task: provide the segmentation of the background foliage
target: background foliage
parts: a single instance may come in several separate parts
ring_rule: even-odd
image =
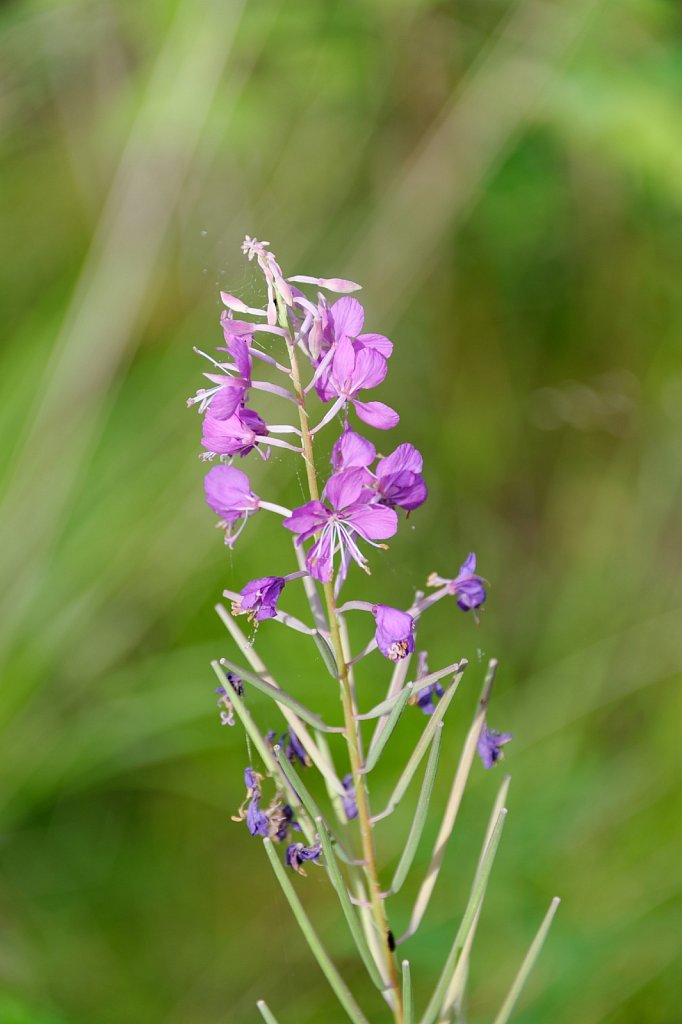
[[[2,1021],[11,1024],[252,1022],[256,997],[266,996],[284,1023],[332,1020],[328,993],[251,838],[228,818],[241,798],[242,743],[217,723],[209,658],[228,650],[212,607],[222,590],[286,562],[263,522],[254,521],[230,558],[202,501],[197,419],[182,406],[199,381],[191,345],[216,342],[219,287],[248,295],[256,279],[237,251],[244,232],[269,239],[288,272],[344,275],[364,282],[369,324],[398,343],[383,397],[403,413],[399,435],[423,448],[432,498],[380,560],[364,593],[404,603],[432,568],[449,575],[471,548],[494,585],[482,625],[439,608],[426,637],[433,664],[497,654],[502,665],[490,724],[516,733],[505,764],[513,774],[509,819],[472,961],[471,1023],[489,1021],[552,894],[564,896],[555,929],[517,1017],[526,1024],[671,1024],[679,1019],[679,798],[680,540],[675,525],[681,474],[682,14],[665,0],[368,0],[150,1],[13,0],[0,8],[2,267],[0,589],[1,702],[0,869]],[[476,770],[437,899],[410,953],[419,993],[435,978],[463,900],[497,779]],[[266,624],[258,636],[275,669],[312,706],[331,715],[337,700],[307,650]],[[348,975],[352,953],[320,871],[304,883],[323,935]],[[479,682],[475,671],[456,702],[444,759],[453,764]],[[299,491],[276,458],[267,472],[273,500],[295,502]],[[383,825],[387,847],[397,856],[409,809]],[[373,703],[385,685],[374,662],[363,683]],[[394,770],[416,724],[406,723],[387,766]],[[445,769],[435,798],[448,791]]]

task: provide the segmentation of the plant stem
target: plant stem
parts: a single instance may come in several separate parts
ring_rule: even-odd
[[[323,585],[332,644],[337,661],[348,751],[355,792],[364,861],[374,921],[382,941],[393,995],[393,1013],[396,1024],[403,1024],[402,994],[395,957],[389,945],[389,927],[379,881],[366,782],[363,774],[357,723],[354,714],[352,695],[340,631],[333,586],[330,581]],[[286,339],[294,391],[298,401],[303,453],[306,469],[310,499],[319,501],[319,490],[313,451],[313,440],[310,432],[296,349],[289,334],[285,311],[280,308],[280,324],[287,332]]]

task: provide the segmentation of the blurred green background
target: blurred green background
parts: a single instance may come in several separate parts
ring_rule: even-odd
[[[472,548],[493,587],[481,624],[441,606],[421,631],[433,668],[466,654],[473,668],[452,708],[435,799],[443,802],[488,655],[502,661],[489,724],[516,734],[504,765],[512,774],[509,820],[473,952],[469,1021],[490,1022],[552,894],[564,897],[553,933],[517,1013],[522,1024],[675,1024],[681,1017],[679,791],[682,655],[679,516],[682,424],[682,10],[665,0],[254,0],[250,3],[158,0],[13,0],[0,7],[0,139],[2,166],[0,580],[0,918],[1,1024],[242,1024],[256,1019],[255,999],[265,997],[284,1024],[341,1020],[326,985],[299,936],[257,844],[229,818],[242,798],[243,739],[218,724],[209,659],[231,649],[212,607],[223,589],[265,572],[290,570],[289,547],[257,517],[230,556],[203,502],[196,413],[183,407],[203,368],[191,347],[217,344],[220,287],[253,298],[257,275],[238,252],[244,233],[269,238],[287,272],[347,276],[363,282],[369,329],[389,333],[397,346],[381,396],[403,414],[391,441],[411,440],[424,451],[431,499],[374,565],[372,581],[353,579],[354,595],[404,604],[433,568],[449,576]],[[476,765],[433,906],[409,948],[420,1005],[437,976],[461,909],[500,775]],[[330,719],[338,712],[331,683],[305,643],[266,623],[257,640],[277,677]],[[375,1020],[384,1018],[360,976],[322,871],[300,882],[320,932]],[[265,466],[252,459],[247,466],[260,493],[293,504],[301,493],[285,458]],[[379,807],[421,722],[409,715],[392,743],[372,796]],[[415,793],[379,833],[388,871],[394,866],[414,803]],[[434,820],[419,853],[416,875],[393,911],[399,932],[437,829]],[[366,705],[382,698],[387,668],[373,659],[360,680]],[[254,699],[264,729],[272,724],[270,708]]]

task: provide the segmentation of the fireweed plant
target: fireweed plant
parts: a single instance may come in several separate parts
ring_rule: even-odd
[[[423,651],[414,658],[416,625],[429,608],[444,599],[475,618],[487,595],[487,581],[477,573],[476,556],[471,552],[450,577],[433,573],[407,609],[341,597],[355,565],[369,575],[369,556],[384,551],[399,525],[399,516],[417,510],[427,498],[420,453],[411,443],[400,443],[384,458],[361,432],[367,426],[386,432],[398,427],[399,415],[383,402],[366,398],[386,377],[393,344],[385,335],[364,331],[364,307],[350,295],[361,287],[347,280],[300,276],[285,278],[267,243],[247,237],[241,250],[264,274],[265,308],[252,308],[231,294],[221,293],[223,343],[208,360],[207,383],[189,402],[202,413],[202,459],[213,464],[205,476],[205,496],[231,549],[253,515],[264,509],[292,536],[297,566],[285,576],[267,575],[246,582],[240,592],[224,591],[233,604],[216,608],[248,667],[226,658],[214,661],[221,722],[244,727],[250,764],[244,766],[245,798],[233,817],[261,840],[277,880],[310,947],[347,1018],[356,1024],[369,1021],[317,936],[294,879],[312,867],[326,870],[361,962],[385,1002],[385,1018],[373,1010],[372,1018],[412,1024],[415,1020],[409,960],[397,958],[397,949],[415,934],[429,906],[476,752],[486,770],[495,767],[512,736],[488,727],[486,718],[497,664],[491,660],[454,776],[428,868],[418,890],[406,933],[395,936],[389,923],[390,902],[408,877],[426,822],[439,759],[444,717],[467,667],[464,659],[433,671]],[[310,637],[339,690],[344,724],[330,726],[275,680],[237,620],[244,616],[251,632],[266,619]],[[421,1024],[461,1021],[470,953],[490,872],[504,825],[509,777],[504,777],[495,801],[468,898],[436,986],[420,1018]],[[233,463],[248,456],[265,460],[274,446],[303,461],[309,500],[291,511],[254,493],[248,474]],[[382,811],[370,809],[369,781],[402,714],[424,714],[424,727]],[[396,810],[424,760],[426,764],[416,809],[400,859],[389,882],[380,879],[376,824]],[[368,710],[360,710],[355,678],[358,664],[377,650],[392,669],[385,699]],[[494,1024],[507,1021],[549,928],[558,900],[553,900]],[[285,719],[286,727],[262,731],[247,705],[250,688],[265,696]],[[250,404],[259,391],[279,397],[295,422],[268,424]],[[284,611],[288,587],[303,586],[310,608],[309,624]],[[346,617],[357,614],[365,619],[368,639],[362,651],[352,651]],[[320,773],[335,819],[314,799],[306,774]],[[338,428],[329,462],[315,457],[318,434]],[[346,742],[347,760],[342,771],[334,764],[327,736],[336,733]],[[314,424],[308,406],[313,391],[326,408]],[[265,367],[277,382],[255,378],[254,367]],[[277,1023],[263,1000],[257,1004],[265,1022]]]

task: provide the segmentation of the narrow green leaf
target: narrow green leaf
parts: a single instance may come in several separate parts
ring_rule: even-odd
[[[319,652],[326,667],[330,674],[335,680],[339,680],[339,672],[334,653],[332,648],[329,642],[323,634],[318,631],[314,631],[313,637]]]
[[[404,795],[426,752],[437,729],[444,716],[464,673],[464,667],[455,677],[439,702],[434,712],[430,717],[397,783],[384,811],[374,816],[373,821],[378,821],[390,815],[397,806]]]
[[[489,663],[480,698],[475,711],[472,724],[467,735],[453,780],[442,822],[435,842],[431,861],[424,880],[416,898],[408,930],[399,940],[402,941],[414,934],[422,920],[435,886],[445,853],[446,847],[453,830],[485,717],[486,710],[492,690],[498,661],[493,659]]]
[[[506,817],[507,812],[504,807],[500,813],[475,875],[470,896],[451,949],[432,997],[421,1020],[421,1024],[434,1024],[440,1012],[444,1009],[443,1004],[461,950],[481,906]]]
[[[375,767],[382,752],[401,716],[412,692],[412,684],[408,683],[394,704],[386,721],[386,725],[377,738],[377,742],[370,746],[361,774],[367,774]]]
[[[326,725],[321,718],[283,690],[264,679],[260,676],[238,665],[227,658],[221,658],[221,663],[245,681],[251,684],[260,692],[266,695],[279,704],[284,705],[292,710],[305,722],[322,732],[339,733],[344,732],[343,727],[334,727]]]
[[[516,1003],[542,948],[560,902],[560,898],[556,897],[551,902],[550,906],[521,966],[501,1009],[495,1019],[494,1024],[507,1024]]]
[[[347,824],[347,819],[343,807],[343,798],[345,791],[340,783],[334,786],[325,774],[324,780],[328,795],[338,820],[343,825]],[[316,740],[319,747],[328,764],[330,765],[335,778],[338,779],[331,752],[329,745],[324,734],[316,733]]]
[[[264,1000],[257,1001],[257,1006],[266,1024],[278,1024],[277,1020],[268,1007]]]
[[[400,700],[405,690],[401,690],[366,712],[355,716],[357,721],[366,721],[388,715],[398,700]],[[411,686],[413,693],[418,693],[423,687],[439,680],[450,674],[454,674],[461,667],[461,662],[457,662],[417,680],[406,685]],[[372,743],[376,742],[373,737]]]
[[[390,887],[392,893],[397,893],[402,886],[411,866],[422,834],[426,819],[430,800],[436,775],[443,727],[441,722],[435,732],[419,797],[415,814],[413,818],[408,837]]]
[[[411,979],[410,965],[408,960],[403,960],[401,965],[402,967],[402,988],[403,1010],[403,1024],[414,1024],[414,1003]]]
[[[278,856],[271,841],[266,838],[263,842],[278,882],[288,902],[306,940],[314,956],[340,1003],[354,1024],[368,1024],[367,1020],[320,941]]]
[[[412,659],[412,653],[408,653],[406,657],[397,662],[392,673],[391,678],[386,697],[386,702],[391,701],[399,696],[404,686],[407,675],[408,669]],[[378,740],[379,736],[386,724],[386,715],[382,715],[376,725],[371,739],[370,746],[374,745]]]
[[[468,963],[480,914],[480,908],[470,929],[453,975],[445,1000],[445,1007],[456,1007],[462,1004],[468,971]],[[477,867],[478,872],[481,868],[481,863],[500,813],[506,802],[511,778],[508,774],[503,779],[498,791],[490,816],[484,842]]]
[[[325,823],[322,818],[318,816],[316,823],[325,856],[325,865],[338,896],[341,908],[354,941],[369,975],[375,986],[381,991],[386,987],[368,945],[355,909],[351,903],[346,885],[336,859],[331,839]]]

